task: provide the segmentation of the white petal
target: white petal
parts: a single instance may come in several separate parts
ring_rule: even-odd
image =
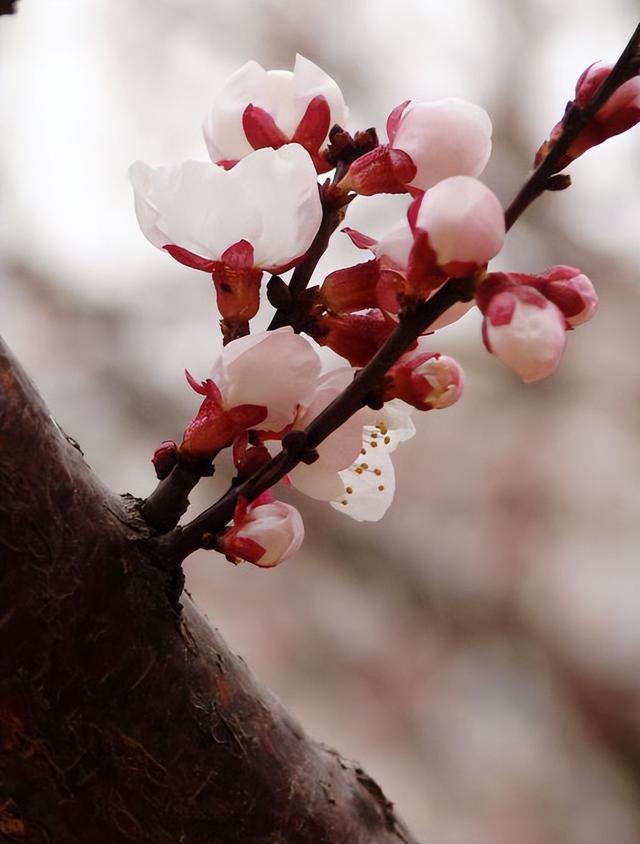
[[[416,221],[418,227],[428,232],[430,244],[437,254],[438,262],[441,266],[455,262],[471,262],[480,266],[486,263],[499,252],[503,244],[505,231],[503,211],[495,195],[484,185],[476,179],[466,176],[455,176],[441,181],[423,195]]]
[[[351,465],[361,448],[365,418],[364,411],[358,411],[320,444],[317,450],[320,458],[311,465],[300,464],[289,475],[292,484],[301,492],[319,500],[330,500],[340,494],[343,487],[337,472]],[[350,367],[340,367],[324,374],[318,381],[317,389],[306,407],[300,411],[295,424],[295,429],[303,429],[333,401],[353,379],[354,370]]]
[[[343,485],[343,491],[331,503],[334,508],[357,521],[377,521],[383,517],[391,503],[395,492],[395,475],[390,455],[381,449],[379,453],[370,451],[348,469],[339,474]]]
[[[332,507],[358,521],[377,521],[386,513],[395,492],[395,475],[390,455],[400,443],[414,437],[415,427],[411,419],[412,408],[399,400],[393,400],[377,411],[367,410],[367,423],[364,428],[361,451],[354,463],[339,474],[344,486],[343,492],[332,501]]]
[[[411,418],[414,409],[398,398],[388,402],[379,410],[366,410],[366,424],[364,430],[364,438],[363,447],[368,454],[392,453],[400,443],[404,442],[413,437],[417,431]],[[371,443],[376,442],[376,448],[372,450]]]
[[[132,165],[129,172],[134,189],[136,214],[143,233],[159,249],[168,244],[175,244],[206,258],[218,259],[223,251],[243,237],[252,243],[260,229],[260,216],[242,186],[235,185],[223,169],[207,162],[189,160],[177,165],[152,168],[140,161]]]
[[[414,239],[408,221],[404,218],[385,234],[373,248],[375,255],[384,262],[385,266],[396,268],[402,272],[406,271],[410,253],[413,246]]]
[[[561,360],[566,344],[565,319],[557,307],[549,302],[542,308],[516,300],[514,312],[510,323],[496,326],[486,317],[486,334],[492,353],[519,375],[525,383],[535,382],[548,376],[556,370]]]
[[[291,71],[279,70],[269,70],[267,74],[269,85],[269,98],[268,107],[264,108],[270,113],[279,129],[290,139],[294,133],[306,107],[306,103],[295,103],[294,82],[294,75]]]
[[[309,102],[318,95],[324,96],[328,103],[331,114],[330,127],[337,124],[345,128],[349,113],[344,101],[343,95],[340,88],[334,80],[320,68],[302,55],[297,54],[294,69],[294,94],[299,110],[298,122],[303,115]]]
[[[492,127],[488,114],[479,106],[461,99],[451,98],[430,102],[411,102],[404,111],[392,146],[408,153],[417,167],[417,175],[410,184],[425,191],[444,178],[457,175],[476,176],[482,172],[490,156]]]
[[[266,269],[285,265],[306,252],[319,228],[322,216],[316,172],[310,157],[304,148],[297,144],[288,144],[278,150],[268,148],[256,151],[239,162],[229,173],[249,194],[261,217],[260,235],[251,241],[254,247],[256,265]]]
[[[229,78],[215,96],[212,108],[203,124],[203,131],[209,154],[214,162],[222,160],[237,160],[252,152],[252,148],[246,138],[242,124],[242,115],[248,104],[253,104],[269,111],[271,104],[271,95],[268,74],[256,61],[249,61],[233,74]]]
[[[222,391],[226,406],[231,407],[243,404],[253,404],[268,407],[268,417],[260,425],[261,430],[280,430],[294,420],[299,403],[304,402],[312,395],[321,366],[319,358],[312,345],[288,326],[274,331],[251,335],[233,341],[226,346],[211,375]]]

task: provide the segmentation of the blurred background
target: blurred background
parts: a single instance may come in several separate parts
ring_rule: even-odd
[[[276,570],[236,567],[208,552],[187,563],[189,591],[232,646],[317,739],[358,760],[379,783],[421,840],[443,844],[632,844],[640,841],[640,334],[640,133],[638,129],[593,150],[572,166],[573,188],[543,197],[517,225],[495,267],[534,272],[559,263],[578,265],[593,279],[602,301],[596,320],[572,334],[562,367],[554,378],[527,387],[482,349],[476,312],[434,337],[434,349],[457,356],[467,372],[467,390],[455,408],[417,416],[418,435],[396,452],[397,496],[383,521],[357,525],[328,506],[296,497],[308,531],[302,552]],[[465,97],[484,105],[494,121],[494,154],[483,177],[506,205],[525,177],[536,149],[561,115],[580,72],[595,59],[615,60],[638,22],[637,0],[539,0],[430,3],[417,1],[131,0],[20,0],[18,16],[0,20],[0,331],[36,381],[60,426],[79,441],[91,466],[112,489],[145,497],[156,484],[150,458],[159,441],[179,436],[198,405],[182,370],[204,378],[220,346],[213,292],[206,276],[182,267],[148,244],[137,227],[126,170],[136,158],[157,165],[206,154],[199,127],[216,90],[233,70],[252,57],[268,68],[291,68],[298,50],[337,79],[351,109],[350,128],[383,127],[389,110],[407,98]],[[407,202],[383,197],[353,203],[348,223],[379,236]],[[321,267],[325,271],[363,259],[340,234]],[[193,497],[194,513],[223,491],[228,474],[224,468]]]

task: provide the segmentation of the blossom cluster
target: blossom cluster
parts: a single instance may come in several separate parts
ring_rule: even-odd
[[[359,520],[381,519],[392,499],[396,484],[390,454],[415,432],[411,411],[448,408],[460,398],[465,380],[459,363],[434,348],[432,333],[462,317],[474,304],[482,311],[485,348],[528,383],[549,376],[560,364],[568,332],[592,317],[599,303],[591,281],[578,269],[559,265],[538,273],[488,272],[488,264],[503,249],[506,220],[499,200],[479,178],[491,154],[492,124],[484,108],[460,99],[403,102],[388,115],[385,143],[373,131],[348,133],[349,112],[337,83],[311,61],[297,55],[294,71],[266,70],[252,60],[232,75],[218,92],[202,129],[210,159],[154,168],[137,161],[130,170],[139,225],[150,242],[181,263],[212,276],[225,345],[208,378],[200,382],[187,373],[188,382],[203,400],[179,443],[165,441],[153,456],[158,477],[166,478],[177,464],[205,475],[220,452],[230,448],[238,486],[284,450],[289,438],[303,430],[332,404],[387,343],[409,313],[436,294],[449,279],[471,279],[473,298],[452,304],[391,362],[365,407],[361,406],[283,478],[293,487]],[[238,496],[232,523],[221,527],[214,544],[230,559],[271,567],[297,551],[305,531],[298,511],[266,491],[253,500]],[[346,226],[342,228],[355,246],[371,254],[368,260],[335,270],[314,287],[307,286],[318,259],[356,196],[406,194],[406,213],[379,239]],[[640,78],[629,80],[582,131],[563,159],[562,167],[588,148],[640,120]],[[263,297],[267,273],[266,295],[276,309],[272,330],[249,333]],[[593,65],[578,82],[577,100],[590,94],[611,68]],[[318,351],[324,345],[344,359],[343,366],[327,370]],[[541,161],[563,132],[559,123],[537,155]],[[293,269],[289,286],[280,276]]]

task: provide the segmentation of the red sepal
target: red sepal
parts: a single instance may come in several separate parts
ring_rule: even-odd
[[[204,258],[195,254],[184,248],[173,244],[167,244],[162,247],[166,251],[178,262],[188,267],[207,272],[212,272],[216,262],[210,259]]]
[[[185,369],[185,376],[187,381],[194,391],[199,394],[205,396],[221,407],[223,404],[221,392],[215,383],[210,379],[206,379],[202,383],[195,380],[188,370]]]
[[[379,272],[378,282],[376,288],[376,297],[378,307],[384,311],[392,314],[396,314],[400,311],[401,307],[400,297],[404,292],[406,285],[406,281],[403,275],[396,271],[385,269]]]
[[[254,256],[253,246],[247,240],[241,240],[228,248],[214,264],[212,271],[212,276],[216,291],[217,304],[223,320],[229,323],[243,323],[254,317],[259,307],[260,287],[263,270],[253,266]]]
[[[368,249],[372,251],[379,241],[374,238],[372,238],[350,227],[345,227],[340,230],[344,233],[346,233],[356,247],[360,249]]]
[[[413,231],[414,239],[407,265],[405,294],[410,298],[424,299],[428,298],[434,290],[443,284],[449,274],[443,271],[437,264],[437,257],[435,251],[431,248],[427,232],[417,228]]]
[[[411,100],[407,100],[394,108],[389,115],[387,120],[386,127],[387,134],[389,141],[393,144],[402,116],[407,106],[410,104]]]
[[[343,189],[350,190],[362,195],[368,196],[383,193],[406,193],[408,183],[415,177],[417,169],[413,161],[408,154],[401,150],[395,149],[388,145],[378,147],[357,159],[352,163],[348,172],[340,184]]]
[[[315,340],[321,345],[325,345],[346,359],[354,367],[364,367],[398,325],[392,318],[375,308],[364,314],[334,315],[328,314],[318,318],[315,329],[312,333]]]
[[[278,149],[289,141],[285,134],[281,131],[270,114],[260,107],[249,104],[244,111],[242,117],[243,130],[249,143],[254,149],[269,148]]]
[[[266,549],[254,540],[244,537],[240,537],[233,534],[233,528],[227,537],[223,538],[221,545],[223,551],[230,556],[239,558],[252,563],[259,566],[259,560],[264,556]]]
[[[317,94],[309,103],[292,137],[292,142],[300,144],[308,151],[314,162],[317,172],[321,173],[331,169],[332,165],[328,164],[319,152],[320,148],[325,140],[330,128],[331,114],[329,105],[325,97]]]
[[[225,159],[214,162],[219,166],[226,170],[230,170],[238,163],[239,159],[231,159],[233,160]]]
[[[420,208],[422,197],[425,193],[422,192],[414,198],[407,211],[407,221],[412,232],[415,233],[417,226],[417,218]]]
[[[348,313],[376,307],[378,303],[376,291],[379,277],[379,271],[377,258],[363,263],[334,271],[327,276],[319,291],[319,298],[326,307],[335,313]]]

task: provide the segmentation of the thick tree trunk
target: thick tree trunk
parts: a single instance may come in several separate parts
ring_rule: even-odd
[[[172,844],[348,842],[399,844],[412,841],[379,788],[360,768],[310,740],[269,693],[259,688],[242,661],[234,656],[189,600],[180,596],[181,572],[170,572],[153,551],[152,536],[132,499],[114,497],[97,482],[78,451],[56,426],[34,388],[0,341],[0,828],[0,840],[33,844],[114,844],[133,842]]]

